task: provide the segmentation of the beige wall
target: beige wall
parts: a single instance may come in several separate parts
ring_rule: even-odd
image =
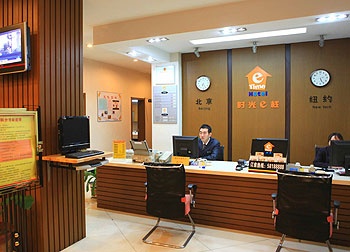
[[[91,134],[91,148],[112,151],[112,144],[113,140],[125,140],[127,143],[127,148],[130,148],[129,140],[131,139],[131,97],[140,98],[145,98],[146,116],[146,140],[151,146],[152,136],[152,125],[151,114],[152,104],[147,101],[151,98],[151,77],[150,75],[103,63],[84,58],[83,74],[84,92],[86,95],[86,114],[91,118],[90,122]],[[121,93],[122,97],[122,120],[118,122],[97,122],[97,91],[103,91],[108,92]]]

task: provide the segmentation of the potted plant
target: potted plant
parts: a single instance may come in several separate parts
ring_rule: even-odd
[[[86,183],[85,188],[86,188],[86,192],[89,192],[91,188],[91,196],[92,198],[96,197],[96,170],[92,170],[90,171],[84,171],[84,182]]]

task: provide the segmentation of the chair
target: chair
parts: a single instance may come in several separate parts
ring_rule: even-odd
[[[219,161],[223,161],[224,159],[224,147],[222,144],[220,147],[219,155],[217,160]]]
[[[149,163],[144,164],[147,173],[146,192],[146,209],[147,213],[158,218],[156,225],[142,238],[143,242],[150,244],[174,248],[184,248],[188,243],[194,234],[195,232],[195,225],[193,220],[190,215],[190,208],[195,206],[195,198],[197,186],[193,184],[188,185],[189,194],[185,194],[185,184],[186,182],[185,169],[183,164],[175,165],[177,164]],[[179,245],[157,241],[153,241],[149,239],[151,235],[160,225],[160,219],[165,218],[169,219],[182,218],[188,216],[188,217],[192,226],[192,229],[183,244]],[[162,226],[163,229],[187,231],[183,229],[178,229]]]
[[[340,205],[340,201],[334,201],[334,216],[331,206],[331,198],[332,178],[332,174],[325,174],[319,175],[307,173],[284,171],[277,171],[278,181],[278,189],[277,193],[272,194],[273,206],[272,218],[273,216],[276,231],[282,233],[281,239],[276,251],[277,252],[281,250],[285,237],[288,236],[296,238],[300,240],[305,240],[319,242],[326,242],[330,252],[332,249],[329,239],[332,235],[333,227],[339,228],[339,223],[337,219],[338,209]]]

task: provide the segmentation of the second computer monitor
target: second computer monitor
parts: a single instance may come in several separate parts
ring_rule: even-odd
[[[337,166],[344,167],[345,169],[346,175],[350,175],[350,141],[331,141],[330,150],[330,166],[337,167]]]
[[[198,144],[198,137],[196,136],[173,136],[173,155],[176,156],[183,156],[193,158],[198,158],[199,153]]]

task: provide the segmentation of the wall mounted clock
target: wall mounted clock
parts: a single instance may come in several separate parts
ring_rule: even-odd
[[[208,76],[202,75],[203,76],[199,76],[196,80],[196,86],[198,90],[203,91],[207,91],[209,88],[211,84],[210,78]]]
[[[317,87],[323,87],[327,85],[330,81],[331,77],[330,73],[327,70],[323,69],[318,69],[314,71],[313,71],[310,76],[310,80],[313,85]]]

